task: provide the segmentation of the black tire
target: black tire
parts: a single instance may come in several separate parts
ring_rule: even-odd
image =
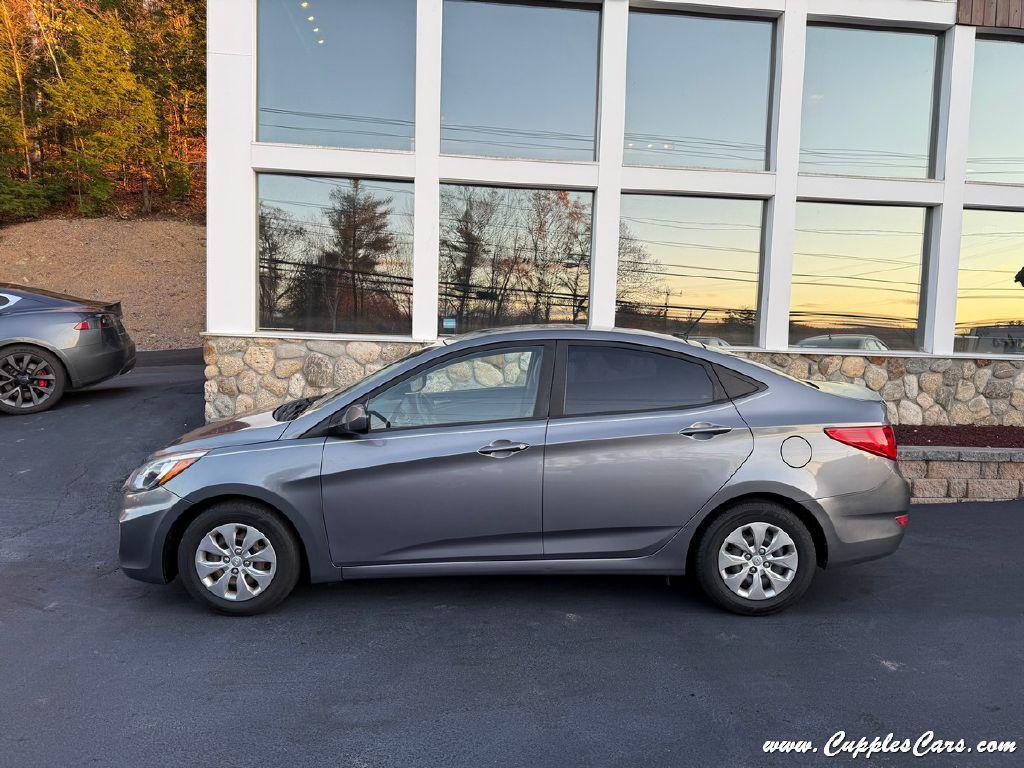
[[[786,608],[799,600],[810,586],[817,564],[814,541],[807,527],[794,513],[782,506],[768,501],[752,501],[741,503],[719,514],[705,531],[697,545],[694,561],[696,579],[705,595],[718,605],[734,613],[751,616],[772,614]],[[718,565],[719,552],[728,536],[742,526],[761,521],[777,527],[791,538],[795,546],[797,557],[796,572],[787,586],[776,594],[765,599],[756,600],[736,594],[725,582]]]
[[[281,603],[292,591],[299,578],[301,559],[300,546],[293,533],[274,511],[258,504],[242,501],[232,501],[218,504],[202,512],[185,530],[178,548],[178,574],[190,594],[197,600],[218,612],[236,616],[257,614],[267,611]],[[207,588],[197,572],[196,555],[200,544],[208,533],[220,526],[232,523],[257,529],[270,542],[276,557],[276,569],[268,586],[257,594],[244,600],[230,600],[216,595]]]
[[[15,415],[27,415],[42,412],[52,407],[62,398],[67,386],[67,375],[62,363],[55,355],[39,347],[28,345],[13,345],[0,349],[0,370],[5,370],[10,367],[8,360],[12,356],[17,363],[27,354],[36,360],[43,361],[44,366],[40,366],[37,370],[45,370],[46,374],[53,377],[52,388],[47,397],[40,403],[26,407],[21,407],[0,401],[0,413]],[[0,384],[10,382],[5,376]]]

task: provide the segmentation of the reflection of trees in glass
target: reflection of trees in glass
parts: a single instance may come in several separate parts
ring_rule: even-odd
[[[393,198],[365,190],[363,182],[355,178],[331,190],[328,205],[321,207],[297,201],[291,204],[316,209],[312,218],[300,218],[261,200],[259,219],[261,326],[328,332],[408,333],[410,329],[411,283],[409,260],[403,253],[403,236],[392,229]]]
[[[562,191],[507,189],[444,185],[441,194],[440,276],[439,305],[442,332],[464,332],[472,329],[524,323],[586,322],[588,301],[591,233],[591,205],[589,195]]]

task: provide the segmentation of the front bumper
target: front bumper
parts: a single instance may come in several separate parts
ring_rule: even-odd
[[[190,504],[162,486],[149,491],[123,495],[120,517],[119,559],[121,570],[130,578],[153,583],[168,583],[171,571],[165,559],[165,544],[174,522]]]
[[[897,516],[907,514],[910,502],[910,490],[908,482],[894,471],[891,478],[871,491],[847,494],[815,500],[828,524],[823,526],[828,544],[828,566],[849,565],[886,556],[897,551],[906,529],[896,520]]]

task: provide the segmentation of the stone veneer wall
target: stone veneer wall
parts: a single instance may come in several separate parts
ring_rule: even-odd
[[[373,372],[423,346],[417,343],[396,342],[305,340],[237,337],[211,337],[204,342],[206,419],[210,421],[271,408],[293,399],[323,394],[334,389],[351,385]]]
[[[889,420],[894,424],[917,425],[990,425],[1024,426],[1024,361],[998,361],[983,359],[967,359],[766,353],[738,353],[794,377],[816,381],[848,382],[862,385],[879,393],[885,403]]]
[[[1006,361],[913,357],[888,357],[751,352],[736,353],[798,378],[857,383],[878,392],[885,402],[889,419],[896,424],[921,425],[993,425],[1024,426],[1024,361]],[[294,398],[319,394],[350,384],[423,345],[407,342],[305,340],[222,336],[208,338],[203,348],[206,367],[206,416],[208,421],[270,408]]]
[[[1017,499],[1024,495],[1024,449],[994,449],[939,447],[909,447],[899,448],[899,469],[911,483],[913,503],[938,503],[958,501],[984,501]]]

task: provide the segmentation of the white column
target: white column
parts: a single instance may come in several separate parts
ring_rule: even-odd
[[[442,0],[418,0],[416,45],[415,175],[412,336],[420,341],[437,339],[439,262],[439,172],[441,97]]]
[[[775,195],[766,206],[764,239],[765,247],[761,280],[759,331],[758,345],[771,349],[782,349],[788,345],[788,333],[798,177],[807,16],[807,0],[789,0],[784,14],[776,24],[776,62],[770,137],[771,166],[775,173]]]
[[[955,324],[959,258],[960,253],[973,78],[976,27],[970,26],[954,26],[945,34],[939,103],[937,111],[936,176],[944,180],[941,206],[932,209],[929,231],[928,265],[924,272],[925,305],[922,313],[924,350],[937,355],[952,354]]]
[[[601,32],[598,137],[598,181],[593,210],[589,325],[593,328],[610,328],[614,326],[624,134],[628,21],[629,7],[628,0],[605,0],[603,5]]]
[[[256,259],[255,248],[256,206],[255,179],[251,166],[250,152],[255,133],[255,68],[256,0],[208,0],[207,87],[209,93],[207,119],[207,331],[219,334],[252,333],[256,326]]]

